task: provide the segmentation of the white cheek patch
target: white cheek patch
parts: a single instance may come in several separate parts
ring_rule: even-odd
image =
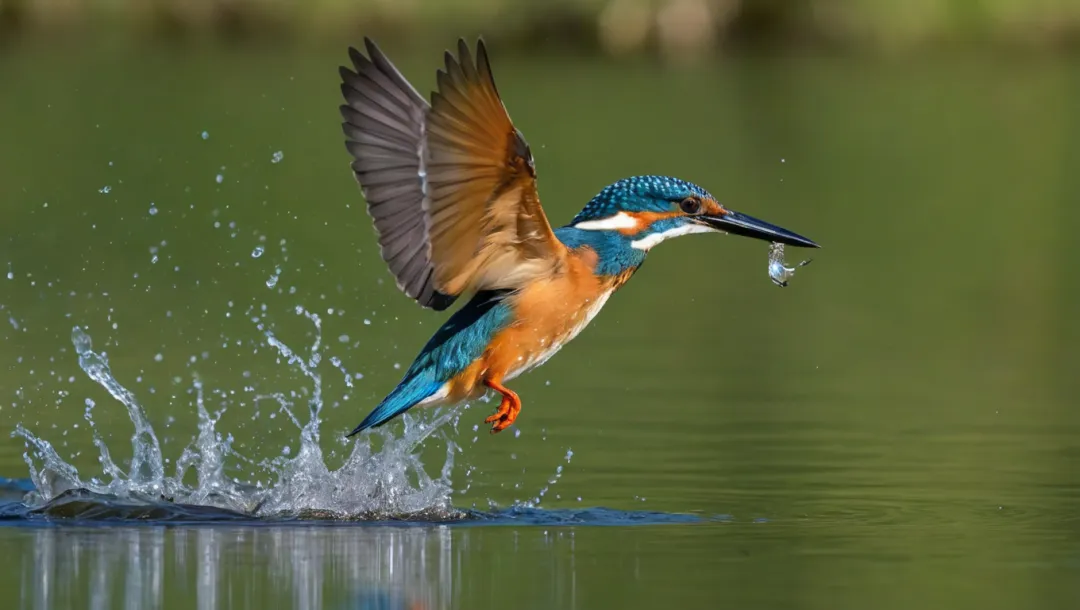
[[[658,244],[670,238],[691,234],[702,233],[715,232],[715,230],[707,226],[695,223],[691,223],[672,228],[661,232],[652,233],[640,239],[631,242],[631,246],[636,249],[647,251]]]
[[[580,222],[572,226],[579,229],[586,230],[638,230],[640,227],[638,219],[624,212],[619,212],[612,216],[605,218]]]

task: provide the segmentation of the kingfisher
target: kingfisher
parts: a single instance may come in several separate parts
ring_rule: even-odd
[[[565,226],[553,229],[540,203],[534,158],[524,136],[512,123],[496,87],[485,44],[480,38],[474,56],[465,40],[458,40],[457,57],[447,51],[429,102],[423,98],[372,40],[364,38],[367,55],[350,46],[351,68],[341,67],[342,125],[354,175],[374,225],[381,256],[401,291],[424,308],[442,312],[463,296],[470,298],[428,340],[394,389],[347,436],[382,425],[414,407],[450,405],[478,398],[490,390],[502,395],[498,409],[483,421],[496,433],[515,423],[523,403],[507,382],[544,363],[584,329],[614,293],[637,272],[652,248],[669,238],[700,233],[730,233],[798,247],[820,247],[806,237],[727,208],[701,186],[671,176],[647,175],[624,178],[604,188]]]

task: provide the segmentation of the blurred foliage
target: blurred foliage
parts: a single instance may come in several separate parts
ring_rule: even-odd
[[[899,3],[874,0],[553,0],[538,2],[530,0],[237,0],[0,0],[0,41],[29,32],[98,28],[104,20],[126,31],[157,36],[212,34],[229,40],[261,37],[336,40],[378,28],[421,40],[424,33],[483,32],[486,37],[499,39],[503,45],[531,49],[541,44],[617,54],[651,51],[678,58],[747,47],[786,48],[810,45],[849,50],[891,52],[932,47],[978,44],[1057,50],[1077,47],[1080,42],[1080,3],[1075,0],[913,0]]]

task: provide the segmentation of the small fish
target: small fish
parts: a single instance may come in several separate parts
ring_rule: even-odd
[[[794,275],[797,268],[804,266],[810,263],[814,259],[807,259],[799,263],[793,267],[786,267],[784,263],[784,244],[775,242],[770,244],[769,249],[769,259],[768,270],[769,276],[773,283],[781,287],[786,287],[788,284],[787,280]]]

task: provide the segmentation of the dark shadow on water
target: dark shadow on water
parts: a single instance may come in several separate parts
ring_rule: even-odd
[[[369,513],[346,515],[317,511],[275,516],[257,516],[219,507],[176,503],[163,498],[123,497],[104,495],[80,489],[65,491],[42,506],[29,506],[22,501],[22,496],[34,489],[29,480],[0,478],[0,526],[105,525],[193,525],[223,523],[255,526],[296,524],[301,525],[460,525],[487,526],[510,525],[541,526],[613,526],[683,524],[723,520],[723,516],[704,518],[697,515],[648,511],[625,511],[600,507],[576,509],[551,509],[517,506],[489,511],[467,510],[433,510],[407,514]]]

